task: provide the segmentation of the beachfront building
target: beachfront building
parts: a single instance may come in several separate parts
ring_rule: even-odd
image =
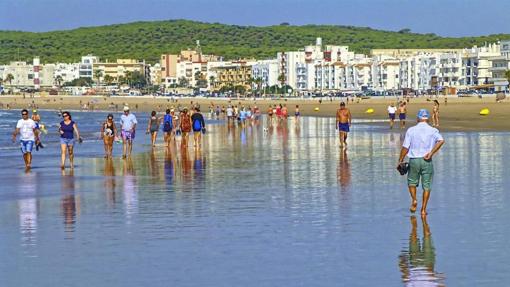
[[[463,73],[462,84],[466,86],[483,87],[490,87],[490,80],[492,76],[491,70],[492,66],[492,58],[497,57],[501,55],[499,43],[494,43],[480,47],[473,46],[475,47],[463,50],[462,59],[462,67]]]
[[[394,90],[400,88],[399,81],[400,60],[396,58],[387,56],[375,56],[373,59],[372,70],[373,88],[377,91],[381,91]]]
[[[98,79],[100,83],[105,83],[105,79],[111,79],[112,82],[117,81],[122,77],[126,77],[129,73],[133,73],[137,72],[145,76],[146,72],[145,68],[146,66],[145,61],[141,60],[141,61],[133,59],[118,59],[114,62],[110,62],[107,60],[104,62],[97,62],[93,63],[93,78],[96,82]]]
[[[88,78],[92,79],[93,77],[93,65],[98,62],[99,62],[99,58],[96,56],[90,55],[82,56],[79,67],[79,77],[82,78]]]
[[[279,70],[278,59],[271,59],[269,60],[263,60],[257,61],[253,64],[252,69],[252,77],[255,82],[256,83],[252,83],[252,87],[255,88],[262,89],[273,86],[278,85]]]
[[[55,80],[55,84],[57,85],[61,85],[65,83],[70,82],[80,77],[79,70],[80,64],[78,63],[56,63],[58,64],[54,64],[55,68],[55,72],[54,74]]]
[[[23,61],[16,61],[12,62],[8,65],[3,66],[0,70],[0,76],[3,80],[3,84],[8,87],[23,88],[29,88],[37,90],[44,87],[52,87],[54,84],[54,79],[55,67],[53,64],[43,65],[40,64],[40,59],[37,57],[33,59],[32,63],[28,63]]]
[[[221,66],[223,61],[222,57],[211,55],[203,54],[199,41],[197,41],[197,46],[193,49],[182,50],[179,54],[163,54],[160,58],[160,78],[161,84],[165,86],[165,88],[184,87],[196,87],[198,83],[202,87],[210,89],[212,87],[210,80],[215,78],[215,72],[211,72],[211,69],[215,67]]]
[[[234,61],[224,65],[213,68],[216,76],[214,83],[213,90],[219,90],[223,88],[233,88],[241,86],[246,90],[248,90],[251,88],[252,70],[254,63],[249,61],[242,60],[238,61]],[[231,90],[234,92],[236,90]]]
[[[509,84],[508,80],[505,75],[506,71],[510,71],[510,40],[500,42],[500,56],[492,57],[491,60],[492,66],[489,70],[492,75],[491,79],[489,80],[490,84],[494,85],[494,89],[496,92],[507,91],[509,90]]]

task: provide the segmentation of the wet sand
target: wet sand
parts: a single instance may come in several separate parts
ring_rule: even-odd
[[[140,97],[125,97],[117,96],[113,97],[93,96],[44,96],[31,98],[27,96],[0,96],[0,107],[6,108],[8,103],[11,109],[25,108],[34,105],[40,109],[59,109],[80,110],[84,104],[89,103],[92,110],[114,110],[121,111],[123,106],[128,104],[134,112],[147,112],[153,110],[162,112],[167,108],[180,105],[189,107],[197,102],[202,107],[202,111],[207,112],[211,104],[223,106],[230,103],[240,105],[251,106],[258,105],[264,114],[269,105],[282,103],[287,105],[290,115],[294,114],[295,106],[299,104],[302,115],[325,116],[334,116],[340,101],[336,100],[331,101],[324,99],[320,104],[318,99],[307,100],[299,99],[284,99],[278,100],[260,99],[255,101],[251,99],[245,99],[191,98],[181,98],[174,101],[168,97],[160,97],[156,98],[148,96]],[[510,131],[510,101],[507,99],[498,104],[493,96],[482,99],[476,98],[463,98],[449,97],[446,106],[444,97],[440,96],[440,129],[444,131]],[[386,124],[382,121],[387,119],[387,105],[397,102],[395,98],[385,98],[381,97],[349,102],[347,106],[351,111],[354,119],[363,119],[374,120],[374,124]],[[424,98],[411,98],[408,107],[408,121],[414,122],[414,116],[420,108],[426,108],[432,110],[433,102]],[[480,116],[479,111],[484,108],[488,108],[491,113],[487,116]],[[374,113],[370,114],[365,113],[368,108],[374,109]]]

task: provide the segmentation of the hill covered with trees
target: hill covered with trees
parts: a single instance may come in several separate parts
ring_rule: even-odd
[[[81,55],[94,54],[104,59],[129,58],[144,59],[150,63],[157,62],[162,53],[176,53],[182,49],[195,47],[195,40],[200,40],[203,52],[221,55],[228,59],[235,59],[240,57],[262,59],[276,56],[277,52],[298,49],[314,43],[316,37],[323,37],[323,44],[340,45],[347,45],[356,52],[367,53],[374,48],[463,48],[510,38],[510,34],[502,34],[474,37],[441,37],[434,34],[416,34],[407,29],[396,32],[349,26],[313,25],[295,26],[284,23],[280,25],[263,27],[230,25],[215,23],[206,23],[184,20],[138,22],[114,25],[80,28],[71,30],[44,32],[39,33],[15,31],[0,31],[0,63],[4,64],[16,60],[29,60],[38,55],[43,63],[54,62],[79,62]]]

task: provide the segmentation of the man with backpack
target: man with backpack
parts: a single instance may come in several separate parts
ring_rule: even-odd
[[[166,112],[163,118],[163,128],[165,145],[169,147],[173,136],[173,129],[174,125],[173,120],[173,116],[170,109],[166,109]]]
[[[195,111],[191,117],[192,123],[192,127],[194,134],[194,147],[199,148],[200,146],[201,138],[201,134],[206,132],[205,131],[205,122],[203,116],[200,112],[200,111],[199,106],[195,107]]]

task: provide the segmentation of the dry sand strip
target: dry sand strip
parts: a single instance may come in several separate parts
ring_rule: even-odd
[[[189,107],[194,104],[199,104],[203,112],[208,111],[210,105],[228,106],[227,104],[249,106],[257,105],[264,114],[270,105],[281,104],[287,105],[290,116],[294,114],[295,106],[299,105],[301,114],[307,116],[327,116],[334,117],[341,100],[336,99],[332,101],[324,98],[320,104],[318,99],[281,99],[277,100],[263,99],[254,100],[250,99],[198,98],[179,98],[174,101],[168,97],[154,97],[150,96],[134,97],[115,96],[111,97],[99,96],[36,96],[32,98],[28,96],[5,96],[0,96],[0,109],[7,109],[7,104],[12,109],[30,108],[35,107],[43,109],[81,110],[85,104],[89,104],[89,108],[95,110],[114,110],[121,111],[124,105],[129,105],[133,112],[149,112],[153,110],[163,113],[166,108],[176,107],[179,105]],[[473,97],[469,98],[449,97],[446,105],[443,97],[439,97],[441,131],[510,131],[510,102],[507,98],[498,104],[493,96],[481,99]],[[396,98],[384,98],[380,97],[351,102],[346,105],[351,111],[354,119],[370,119],[378,121],[388,119],[387,108],[390,103],[396,103]],[[433,102],[424,98],[411,98],[408,107],[408,121],[411,125],[419,108],[426,108],[432,111]],[[480,111],[487,107],[491,113],[486,116],[480,116]],[[365,113],[368,108],[375,110],[372,114]]]

